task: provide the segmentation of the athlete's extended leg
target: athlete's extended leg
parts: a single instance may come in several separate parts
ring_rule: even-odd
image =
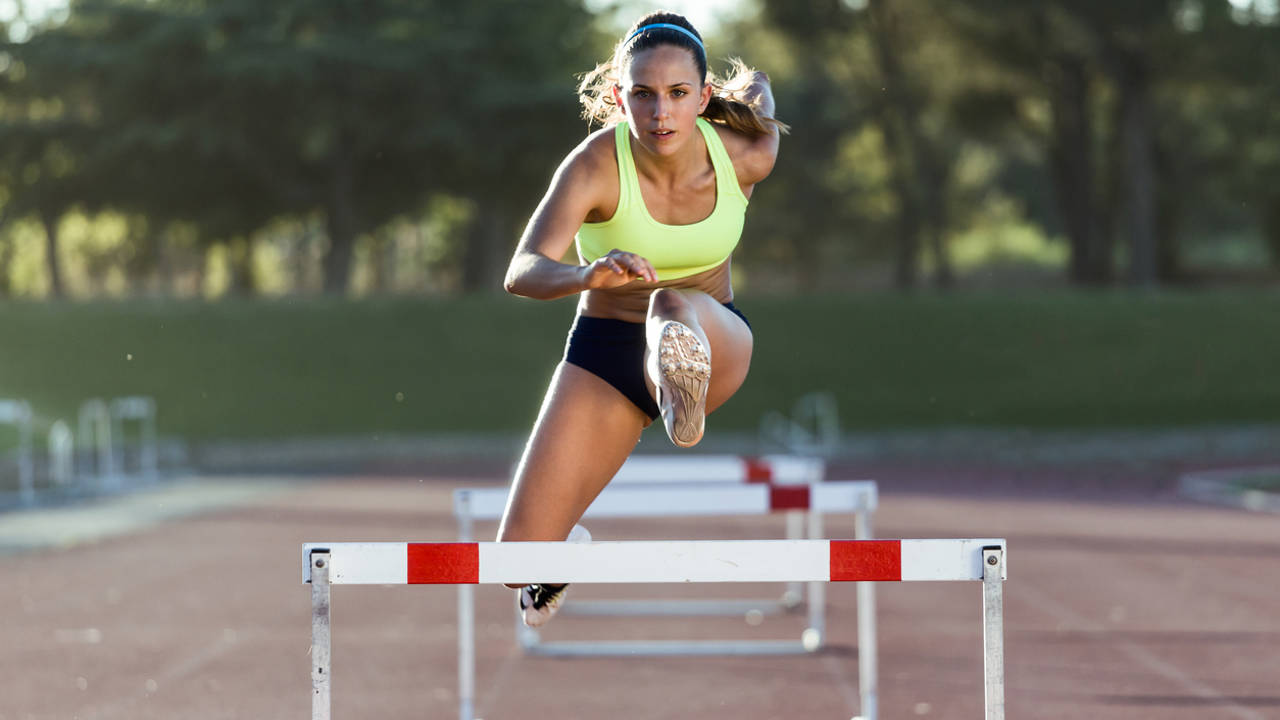
[[[648,417],[616,389],[597,376],[577,366],[562,362],[556,371],[515,475],[511,492],[498,533],[498,541],[564,541],[579,518],[621,466],[638,441],[642,429],[650,423]],[[548,621],[562,602],[568,586],[524,583],[508,587],[518,588],[518,601],[525,623],[534,627]]]
[[[644,427],[649,423],[649,418],[616,389],[597,376],[577,366],[562,362],[555,372],[530,438],[515,474],[511,492],[498,533],[498,541],[562,541],[598,494],[613,477],[634,448]]]
[[[660,408],[669,437],[677,446],[690,447],[702,438],[705,416],[723,404],[743,384],[749,368],[753,341],[750,329],[739,317],[704,292],[662,288],[651,294],[646,329],[646,383]]]

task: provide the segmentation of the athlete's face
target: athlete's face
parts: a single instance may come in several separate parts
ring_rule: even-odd
[[[631,123],[631,133],[645,148],[657,154],[670,155],[690,141],[696,131],[696,119],[710,100],[712,88],[704,84],[691,50],[673,45],[660,45],[635,53],[621,77],[621,85],[614,89],[616,99]]]

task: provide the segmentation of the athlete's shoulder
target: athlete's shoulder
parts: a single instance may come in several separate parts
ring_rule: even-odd
[[[556,172],[550,193],[555,197],[564,199],[582,210],[583,218],[610,217],[617,205],[619,194],[619,175],[614,138],[615,126],[609,126],[592,133],[582,140],[565,158]]]
[[[575,178],[588,181],[598,179],[602,174],[607,173],[616,175],[617,171],[616,149],[614,137],[615,133],[615,126],[611,125],[590,133],[567,155],[561,169]]]

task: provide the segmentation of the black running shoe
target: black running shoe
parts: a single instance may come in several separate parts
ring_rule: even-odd
[[[529,627],[539,627],[547,622],[558,610],[567,595],[567,584],[530,584],[518,590],[518,604],[524,624]],[[592,539],[590,533],[585,527],[575,524],[566,539],[569,543],[590,543]]]
[[[567,584],[556,585],[546,584],[533,584],[522,587],[518,594],[518,600],[524,624],[530,627],[539,627],[544,624],[556,613],[567,594]]]

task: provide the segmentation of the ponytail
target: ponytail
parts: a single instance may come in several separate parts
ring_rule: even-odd
[[[790,129],[788,125],[764,113],[758,98],[748,99],[747,93],[754,80],[755,72],[738,58],[730,58],[731,72],[724,80],[719,80],[713,75],[709,75],[707,81],[713,88],[713,94],[702,116],[711,122],[722,125],[736,132],[753,138],[775,133],[787,134]]]

